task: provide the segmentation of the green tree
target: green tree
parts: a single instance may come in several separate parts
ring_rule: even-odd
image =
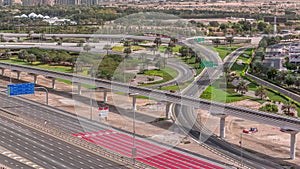
[[[267,28],[267,23],[263,22],[259,22],[257,25],[257,29],[262,32],[266,30],[265,29]]]
[[[29,53],[25,50],[21,50],[18,54],[18,59],[21,59],[23,62],[25,60],[28,54]]]
[[[217,39],[213,39],[212,41],[215,46],[218,47],[221,42],[219,38],[215,38]]]
[[[180,53],[182,57],[188,56],[189,51],[188,47],[184,46],[183,46],[179,49],[179,53]]]
[[[242,96],[243,95],[248,91],[248,86],[246,81],[245,80],[241,80],[241,82],[240,80],[236,88],[237,92],[240,92]]]
[[[49,63],[50,61],[50,54],[48,52],[44,52],[40,57],[40,61],[45,64]]]
[[[220,24],[216,21],[210,21],[209,24],[209,26],[214,27],[219,27]]]
[[[285,83],[289,86],[293,85],[295,83],[295,79],[290,75],[289,74],[285,80]]]
[[[5,49],[4,56],[4,58],[9,59],[11,56],[11,52],[10,54],[11,50],[9,49]]]
[[[234,38],[231,36],[227,37],[226,38],[226,42],[230,43],[230,47],[234,41]]]
[[[267,73],[268,78],[274,80],[278,73],[278,70],[275,68],[273,67],[269,69]]]
[[[26,61],[31,64],[36,61],[36,56],[33,54],[29,54],[28,56],[27,54]]]
[[[282,110],[286,112],[288,114],[290,114],[292,109],[296,109],[296,106],[289,101],[290,102],[288,102],[282,106]]]
[[[93,48],[88,44],[87,44],[82,48],[87,52],[88,52]]]
[[[257,87],[255,91],[255,96],[259,96],[261,100],[262,100],[267,97],[267,92],[265,88],[261,85]]]

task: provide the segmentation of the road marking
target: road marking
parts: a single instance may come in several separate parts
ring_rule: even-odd
[[[45,169],[36,164],[26,159],[25,158],[18,155],[13,152],[9,151],[8,151],[5,149],[1,147],[0,147],[3,152],[0,153],[10,158],[18,161],[29,166],[34,167],[32,168],[36,168]],[[27,151],[26,153],[25,151],[24,154],[28,155]],[[10,163],[6,160],[5,161],[6,163]],[[10,162],[11,165],[15,164],[11,162]],[[29,148],[25,147],[23,148],[27,149]],[[19,150],[19,149],[16,148],[16,150],[20,151]],[[38,158],[34,157],[32,158],[36,159]],[[24,167],[19,167],[22,168]],[[17,164],[16,166],[18,166]]]

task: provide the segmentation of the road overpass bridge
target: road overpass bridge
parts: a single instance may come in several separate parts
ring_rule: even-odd
[[[43,36],[43,37],[48,38],[56,37],[57,38],[83,38],[88,40],[91,39],[113,39],[117,40],[126,39],[143,40],[154,41],[156,37],[154,36],[137,36],[133,35],[117,34],[41,34],[35,33],[30,35],[30,37],[35,38],[39,38]],[[258,43],[262,37],[233,37],[234,40],[241,41],[249,41],[255,44],[259,44]],[[29,37],[29,34],[15,33],[0,33],[4,36],[2,37],[12,38],[25,37]],[[192,37],[196,39],[198,38],[202,38],[206,41],[211,41],[215,39],[224,40],[227,38],[222,36],[218,37],[199,36],[197,37]],[[167,44],[170,40],[170,38],[161,38],[162,42]]]
[[[32,67],[26,66],[7,63],[0,63],[0,67],[2,70],[7,69],[15,71],[24,72],[37,76],[40,75],[50,78],[59,78],[69,80],[79,85],[86,84],[107,89],[112,89],[115,91],[119,91],[127,93],[138,93],[143,96],[150,96],[155,99],[165,101],[172,103],[180,104],[206,110],[216,114],[226,115],[230,115],[245,119],[262,123],[275,126],[282,128],[288,129],[296,132],[296,133],[300,131],[300,120],[295,118],[273,114],[268,113],[235,106],[233,106],[193,97],[171,93],[166,91],[162,91],[143,87],[133,86],[127,84],[111,81],[82,76],[74,74],[65,73],[48,70]],[[296,135],[291,138],[295,141],[291,141],[291,143],[296,141]],[[294,153],[295,146],[292,146],[294,149],[290,151]],[[225,125],[225,123],[221,123],[221,125]],[[291,156],[292,160],[294,157]]]

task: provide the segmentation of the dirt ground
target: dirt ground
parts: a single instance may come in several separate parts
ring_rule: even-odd
[[[295,164],[300,164],[300,159],[292,160],[288,160],[289,154],[289,134],[281,133],[277,127],[262,124],[237,118],[229,115],[226,119],[226,141],[238,145],[241,138],[242,129],[248,129],[251,127],[257,127],[260,132],[253,134],[242,134],[243,143],[243,147],[255,151],[264,155],[264,158],[268,158],[281,164],[285,163],[290,165]],[[157,121],[158,118],[165,116],[165,109],[166,103],[162,102],[158,102],[151,100],[137,98],[136,123],[136,133],[140,135],[172,145],[225,163],[232,164],[226,160],[210,152],[193,141],[189,139],[187,139],[185,135],[179,134],[179,129],[174,126],[171,120]],[[56,91],[50,90],[49,99],[49,105],[71,112],[76,113],[82,116],[89,117],[90,113],[90,96],[95,99],[102,101],[103,99],[103,91],[92,92],[92,93],[83,88],[82,95],[87,97],[78,97],[77,91],[77,87],[56,81]],[[98,119],[97,103],[93,102],[93,120],[99,120],[110,125],[132,132],[133,128],[132,113],[132,98],[122,95],[108,92],[108,102],[110,109],[107,120],[102,119]],[[234,103],[234,105],[256,109],[260,107],[259,103],[248,100]],[[33,100],[45,103],[45,92],[36,92],[35,95],[29,95],[23,96]],[[51,80],[38,75],[38,85],[40,85],[51,88]],[[21,80],[33,82],[33,77],[22,72],[21,76]],[[3,80],[3,77],[0,81],[1,86],[5,86],[10,83],[7,79]],[[208,115],[206,111],[198,110],[202,117],[207,117]],[[300,140],[297,143],[297,155],[299,158],[300,152]],[[188,140],[192,143],[187,144],[183,143],[182,140]],[[16,73],[12,72],[11,77],[16,78]],[[11,76],[9,72],[5,72],[5,76]],[[214,133],[219,134],[218,126]],[[16,79],[13,79],[13,82],[17,83]],[[116,104],[118,107],[111,106]]]

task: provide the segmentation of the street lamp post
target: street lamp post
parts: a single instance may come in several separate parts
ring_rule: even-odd
[[[133,97],[132,107],[133,111],[133,134],[132,149],[132,155],[133,165],[135,165],[136,158],[137,148],[135,146],[135,126],[136,112],[135,114],[136,108],[136,96],[139,94],[137,93],[133,93],[129,95]]]
[[[47,88],[43,87],[34,87],[34,89],[41,89],[45,90],[46,94],[46,103],[48,106],[48,97],[49,99],[48,94],[49,96],[48,92],[49,93]]]
[[[243,150],[242,146],[243,138],[243,133],[241,133],[240,138],[240,143],[239,141],[240,145],[240,147],[241,153],[240,151],[241,159],[241,166],[243,166]]]

